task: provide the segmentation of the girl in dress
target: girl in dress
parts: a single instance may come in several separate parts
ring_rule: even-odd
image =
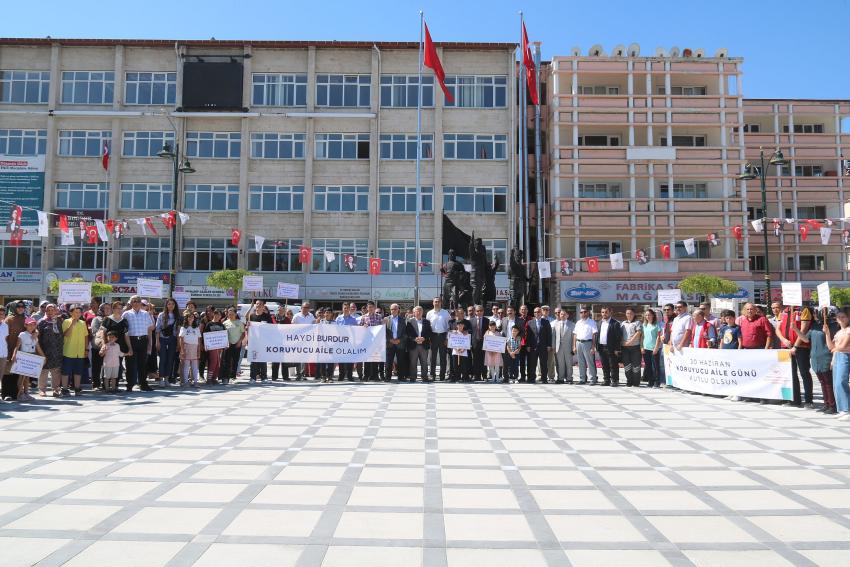
[[[37,321],[29,317],[25,319],[25,330],[19,334],[17,340],[17,345],[11,360],[13,366],[18,352],[33,354],[44,355],[38,342],[38,334],[36,330]],[[19,374],[17,382],[18,391],[17,396],[17,401],[32,401],[34,398],[29,394],[30,384],[30,377]]]
[[[498,382],[498,379],[503,362],[503,353],[489,351],[485,351],[484,361],[491,382],[494,383]],[[488,335],[501,337],[501,334],[497,330],[497,326],[496,321],[491,319],[489,323],[488,329],[484,335]]]
[[[179,337],[179,351],[182,369],[181,373],[182,379],[181,386],[192,385],[190,386],[197,389],[198,375],[198,364],[200,356],[200,350],[202,346],[200,342],[201,333],[197,323],[196,314],[188,309],[183,313],[183,326],[180,330]]]

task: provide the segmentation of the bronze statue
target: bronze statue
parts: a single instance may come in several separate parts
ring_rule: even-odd
[[[443,304],[448,308],[452,309],[458,306],[460,297],[464,288],[464,280],[466,276],[464,267],[461,263],[457,261],[455,251],[451,248],[448,252],[448,260],[443,270],[444,275],[443,290]]]
[[[487,261],[486,250],[481,238],[474,238],[474,232],[467,258],[471,265],[470,278],[470,283],[472,291],[472,302],[476,305],[483,304],[484,296],[484,290],[486,286],[487,276]]]
[[[523,303],[527,292],[527,285],[529,280],[524,263],[524,252],[515,246],[511,251],[508,269],[508,274],[510,289],[510,303],[517,311]]]

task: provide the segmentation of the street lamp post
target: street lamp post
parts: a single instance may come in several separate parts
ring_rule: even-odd
[[[766,223],[767,211],[766,188],[766,169],[764,148],[760,147],[760,167],[756,168],[752,163],[747,162],[744,168],[744,172],[738,176],[739,180],[747,181],[756,179],[758,177],[760,180],[763,222],[762,231],[764,242],[764,278],[766,287],[767,297],[766,303],[769,305],[772,300],[771,289],[771,281],[769,259],[769,244]],[[778,147],[768,161],[768,165],[785,166],[788,162]]]
[[[185,157],[181,161],[180,156],[179,143],[175,143],[173,150],[170,144],[166,143],[163,147],[157,154],[158,157],[171,159],[173,167],[172,209],[177,215],[178,205],[178,195],[179,173],[193,173],[196,171]],[[173,295],[176,280],[177,264],[177,223],[175,221],[171,228],[171,275],[169,288]]]

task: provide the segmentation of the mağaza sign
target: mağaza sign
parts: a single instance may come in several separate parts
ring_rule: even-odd
[[[564,279],[560,281],[561,293],[561,300],[567,302],[594,302],[598,303],[615,302],[638,304],[655,304],[658,290],[678,288],[679,281],[674,280],[652,281],[628,280],[576,280]],[[741,287],[736,293],[729,296],[742,299],[751,298],[753,286],[752,282],[737,282]],[[684,300],[695,301],[696,297],[683,295]]]

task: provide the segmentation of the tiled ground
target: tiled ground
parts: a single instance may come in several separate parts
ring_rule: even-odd
[[[0,405],[0,563],[5,567],[23,565],[258,566],[485,566],[792,565],[850,565],[850,425],[802,409],[737,403],[665,390],[542,385],[330,385],[270,384],[120,398],[40,401],[25,412],[12,405]]]

